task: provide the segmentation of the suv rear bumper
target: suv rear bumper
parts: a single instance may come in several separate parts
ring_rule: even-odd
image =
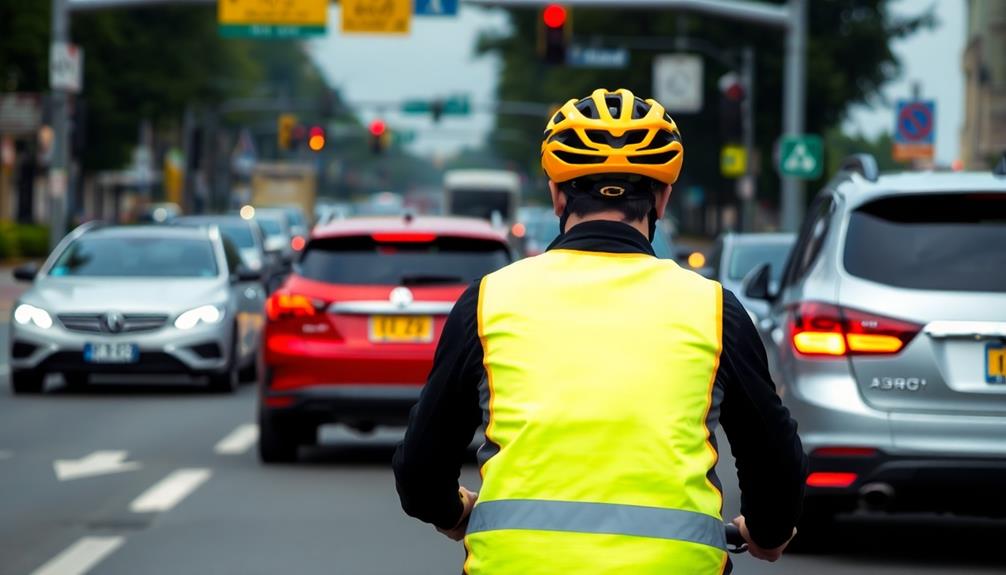
[[[329,423],[341,423],[357,428],[366,429],[378,425],[401,426],[407,423],[410,410],[419,398],[422,386],[402,384],[360,384],[352,385],[341,384],[337,385],[319,385],[286,390],[274,390],[264,389],[261,398],[262,407],[274,418],[294,421],[301,425],[319,425]]]
[[[961,514],[1006,517],[1006,458],[961,458],[902,456],[893,456],[880,452],[871,457],[823,457],[810,454],[811,477],[815,473],[855,473],[857,478],[850,486],[842,488],[807,486],[806,495],[811,506],[830,508],[834,511],[851,511],[863,504],[870,509],[897,512],[956,512]]]

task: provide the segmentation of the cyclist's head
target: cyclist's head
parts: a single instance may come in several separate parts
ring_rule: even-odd
[[[563,192],[566,202],[562,211],[561,229],[565,229],[566,221],[571,214],[582,217],[595,213],[613,211],[621,213],[626,221],[636,221],[648,216],[651,239],[656,221],[663,211],[670,185],[676,181],[682,165],[683,149],[679,132],[674,122],[659,103],[653,100],[642,100],[623,88],[612,92],[600,88],[581,100],[570,100],[558,110],[548,123],[541,148],[543,168],[552,183],[553,193]]]

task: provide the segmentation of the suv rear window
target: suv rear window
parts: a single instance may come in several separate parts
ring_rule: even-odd
[[[427,285],[469,283],[508,264],[511,259],[505,245],[499,242],[455,237],[440,237],[428,242],[378,242],[367,235],[339,238],[317,239],[309,243],[298,265],[298,273],[305,278],[329,283],[367,285]]]
[[[852,213],[847,236],[844,260],[845,269],[854,276],[897,287],[932,290],[1006,292],[1006,193],[958,193],[954,194],[913,195],[889,197],[866,204]]]

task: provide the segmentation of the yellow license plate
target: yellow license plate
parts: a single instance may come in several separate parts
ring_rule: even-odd
[[[1006,345],[997,343],[989,343],[986,347],[986,381],[991,384],[1006,384]]]
[[[421,315],[380,315],[370,317],[370,327],[369,331],[370,341],[380,343],[427,343],[433,341],[433,317]]]

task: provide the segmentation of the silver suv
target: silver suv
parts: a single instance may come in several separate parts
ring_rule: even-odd
[[[800,425],[801,437],[811,459],[803,531],[820,532],[837,513],[863,507],[893,511],[948,511],[969,514],[1006,515],[1006,158],[993,173],[905,173],[880,176],[871,156],[850,157],[813,202],[784,271],[779,289],[771,290],[767,265],[754,269],[745,281],[746,295],[771,302],[769,316],[761,322],[778,391]]]

